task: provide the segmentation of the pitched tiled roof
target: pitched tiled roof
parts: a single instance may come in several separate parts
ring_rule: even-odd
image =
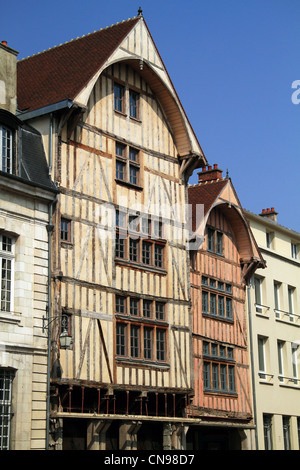
[[[224,187],[228,183],[229,179],[224,179],[205,183],[196,184],[188,187],[188,202],[192,207],[192,230],[196,232],[196,208],[197,204],[204,204],[204,216],[206,215]]]
[[[67,99],[73,100],[79,92],[83,88],[109,57],[127,35],[140,18],[136,17],[129,20],[95,32],[19,61],[17,67],[17,84],[18,110],[27,111],[38,109],[48,105],[57,103]]]

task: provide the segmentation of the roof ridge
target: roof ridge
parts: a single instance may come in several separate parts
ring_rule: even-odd
[[[16,62],[21,62],[29,59],[35,57],[44,53],[68,44],[75,41],[82,39],[89,36],[111,28],[124,23],[140,18],[136,16],[132,18],[128,18],[127,20],[123,20],[114,24],[105,27],[83,35],[79,37],[71,39],[63,43],[56,45],[44,50],[31,55],[31,56],[26,57],[19,60]]]
[[[219,178],[212,180],[202,181],[197,183],[191,184],[188,185],[188,188],[195,187],[203,185],[207,185],[208,183],[212,184],[213,183],[218,183],[226,180],[229,178],[224,177],[223,178]]]

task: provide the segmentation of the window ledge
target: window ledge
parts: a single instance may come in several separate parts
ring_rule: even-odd
[[[9,312],[0,310],[0,322],[2,322],[14,324],[20,324],[21,320],[21,314],[19,313],[13,312]]]
[[[211,395],[216,395],[220,396],[225,397],[237,398],[238,396],[237,392],[229,392],[217,390],[204,390],[204,394]]]
[[[202,315],[208,318],[210,318],[216,320],[222,321],[233,324],[234,322],[234,320],[230,318],[222,317],[216,314],[212,314],[208,312],[202,312]]]
[[[117,178],[115,178],[116,183],[127,187],[131,189],[134,189],[138,191],[142,191],[143,189],[143,187],[136,185],[127,181],[122,180]]]
[[[115,317],[120,320],[129,321],[138,325],[141,323],[144,323],[151,327],[152,326],[163,327],[167,328],[170,324],[164,320],[158,320],[155,318],[150,318],[136,315],[136,316],[128,314],[115,313]]]
[[[137,263],[130,261],[124,260],[120,258],[115,258],[115,263],[119,265],[120,265],[134,269],[142,270],[151,272],[155,274],[166,275],[167,275],[167,271],[163,269],[158,268],[154,266],[150,266],[143,264]]]
[[[124,357],[116,356],[115,358],[117,363],[123,364],[126,365],[132,365],[136,366],[140,365],[141,366],[147,366],[159,369],[167,370],[170,368],[170,364],[165,362],[159,363],[161,362],[148,360],[139,359],[135,359]]]

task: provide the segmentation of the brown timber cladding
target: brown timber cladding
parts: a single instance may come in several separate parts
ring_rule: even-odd
[[[70,221],[71,239],[61,243],[59,230],[55,232],[53,272],[57,274],[54,284],[54,315],[63,311],[71,313],[71,325],[73,344],[70,349],[61,349],[59,358],[63,374],[63,379],[93,384],[108,384],[186,390],[190,390],[190,319],[188,283],[189,271],[185,246],[184,218],[185,186],[179,179],[179,166],[173,137],[159,105],[147,83],[131,68],[124,63],[109,67],[99,78],[90,97],[85,115],[68,140],[65,128],[59,144],[55,168],[55,180],[59,182],[61,193],[56,218],[56,227],[60,227],[60,217]],[[165,361],[144,361],[141,356],[135,360],[116,360],[116,295],[120,294],[154,302],[159,299],[165,302],[165,326],[167,333],[167,348]],[[142,208],[141,214],[149,212],[161,218],[167,234],[163,257],[163,269],[152,269],[115,261],[116,240],[113,225],[113,216],[117,208],[125,210]],[[139,179],[137,187],[116,181],[116,143],[131,146],[139,152]],[[130,118],[127,110],[120,114],[114,110],[114,82],[124,85],[128,94],[128,87],[139,93],[138,119]],[[103,343],[100,334],[101,330],[103,335]]]
[[[193,321],[193,341],[195,385],[194,413],[225,413],[232,416],[246,417],[251,415],[251,390],[249,381],[248,346],[246,331],[245,302],[245,288],[242,281],[242,274],[240,264],[240,258],[232,230],[228,222],[220,210],[213,209],[207,221],[207,227],[212,227],[220,231],[223,235],[223,252],[222,256],[208,251],[207,228],[206,229],[204,246],[198,252],[191,271],[191,286]],[[220,362],[220,358],[206,356],[203,346],[204,341],[219,346],[233,348],[235,393],[229,393],[219,390],[208,390],[205,384],[203,365],[206,360],[216,364]],[[228,320],[225,314],[222,318],[212,315],[203,313],[203,305],[202,300],[203,290],[225,298],[226,292],[203,286],[202,276],[231,286],[232,292],[229,296],[232,307],[232,320]]]

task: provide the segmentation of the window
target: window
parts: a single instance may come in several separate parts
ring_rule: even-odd
[[[143,241],[142,244],[142,263],[148,265],[152,264],[151,261],[151,250],[152,244],[146,241]]]
[[[290,433],[290,417],[288,416],[283,416],[282,418],[283,430],[284,448],[284,450],[291,450]]]
[[[133,147],[129,147],[121,143],[116,142],[115,150],[116,160],[116,179],[136,186],[139,184],[139,174],[140,170],[139,155],[139,151]]]
[[[143,300],[143,316],[146,318],[151,318],[152,316],[152,302],[148,300]]]
[[[259,377],[262,379],[266,379],[266,338],[264,337],[259,336],[258,339],[258,351],[259,371]]]
[[[166,330],[161,329],[157,329],[157,360],[159,361],[163,361],[165,360],[166,348],[166,342],[165,338],[166,334]]]
[[[13,275],[14,271],[14,239],[8,236],[4,235],[0,235],[0,260],[1,266],[0,303],[0,310],[10,312],[13,310],[13,287],[14,279]]]
[[[298,382],[298,355],[299,345],[293,342],[291,347],[292,349],[292,367],[294,382],[297,386]]]
[[[10,440],[10,427],[12,414],[11,410],[12,402],[12,385],[14,377],[14,371],[8,369],[2,368],[0,371],[0,450],[9,450]]]
[[[165,320],[165,304],[161,302],[157,302],[155,303],[156,315],[156,319],[159,320]]]
[[[153,349],[153,328],[145,327],[144,330],[144,358],[147,359],[151,360],[152,359]]]
[[[292,242],[291,245],[291,254],[292,258],[297,259],[298,257],[298,248],[297,244],[296,244]]]
[[[273,445],[272,444],[272,415],[264,414],[263,417],[264,438],[264,442],[265,450],[272,450]]]
[[[129,262],[134,263],[142,268],[148,267],[151,269],[163,270],[165,263],[165,251],[166,241],[161,238],[163,231],[162,222],[155,220],[153,221],[146,217],[141,218],[135,215],[128,215],[128,231],[127,228],[127,215],[118,210],[116,213],[116,232],[115,255],[118,260],[123,260]],[[157,235],[152,238],[152,231]]]
[[[273,232],[266,232],[266,245],[268,249],[269,247],[269,249],[273,248],[273,244],[274,234]]]
[[[295,291],[294,287],[288,286],[288,300],[289,312],[290,316],[289,317],[291,322],[295,321],[294,320],[294,291]]]
[[[125,87],[119,84],[115,83],[114,86],[114,108],[115,110],[120,112],[124,112],[124,95]]]
[[[136,325],[131,325],[130,334],[131,354],[130,354],[132,358],[138,358],[140,355],[139,345],[140,343],[140,327]]]
[[[203,367],[203,376],[204,390],[207,392],[235,393],[235,362],[233,356],[233,348],[223,345],[205,341],[203,343],[203,356],[204,360]]]
[[[61,218],[61,241],[66,242],[71,242],[71,221],[64,218]]]
[[[222,319],[232,320],[232,299],[209,292],[202,291],[202,313],[212,315]]]
[[[284,373],[283,368],[283,354],[284,342],[278,340],[277,342],[278,360],[278,364],[279,378],[280,382],[283,382],[284,378],[283,377]]]
[[[129,106],[130,110],[129,111],[130,117],[132,117],[136,119],[138,119],[138,110],[139,94],[136,92],[132,90],[129,90]]]
[[[139,242],[138,240],[130,238],[129,241],[129,260],[134,262],[138,262],[138,258],[139,258],[138,254]]]
[[[0,145],[1,155],[0,166],[0,170],[7,173],[12,173],[12,169],[13,163],[12,159],[13,153],[13,135],[12,131],[8,128],[1,125],[0,126]]]
[[[223,233],[212,228],[208,227],[207,232],[207,248],[208,250],[217,254],[223,255]]]
[[[254,278],[255,300],[256,312],[261,313],[263,312],[262,299],[262,279],[256,276]]]
[[[116,340],[117,338],[116,345],[116,349],[117,355],[121,356],[125,356],[126,352],[126,333],[127,325],[122,323],[117,323],[116,328]]]
[[[137,298],[128,296],[128,297],[117,295],[115,299],[115,309],[117,322],[116,325],[116,355],[120,358],[124,358],[142,360],[144,359],[152,361],[165,362],[167,357],[166,350],[167,333],[166,314],[165,310],[166,304],[163,302]]]
[[[275,314],[276,318],[279,318],[280,316],[280,283],[274,281],[274,300]]]

